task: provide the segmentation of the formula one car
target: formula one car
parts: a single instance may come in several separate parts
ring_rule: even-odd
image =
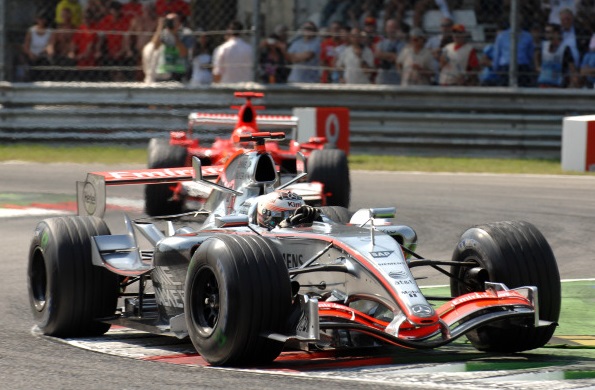
[[[308,181],[322,184],[322,189],[309,188],[308,203],[318,205],[335,205],[345,207],[349,207],[350,185],[347,158],[344,152],[329,145],[324,137],[311,137],[307,143],[296,142],[298,120],[295,116],[263,115],[257,114],[257,110],[265,107],[252,105],[252,99],[265,97],[263,93],[251,92],[236,92],[233,96],[246,99],[242,106],[232,106],[232,109],[238,109],[238,114],[193,113],[189,115],[188,131],[171,131],[169,139],[155,138],[151,139],[148,146],[148,168],[169,168],[185,166],[190,167],[192,158],[196,156],[200,159],[203,166],[223,164],[239,150],[243,149],[246,145],[241,145],[238,136],[259,132],[259,128],[289,130],[294,133],[285,147],[280,147],[278,142],[267,143],[266,148],[281,172],[281,181],[296,174],[296,156],[298,152],[306,156],[309,172]],[[209,193],[198,193],[181,182],[174,184],[145,186],[145,207],[147,214],[153,216],[180,213],[187,200],[204,201]],[[217,137],[211,145],[207,146],[201,144],[199,139],[194,137],[194,130],[196,126],[234,127],[230,138],[225,139]]]
[[[368,208],[350,214],[344,207],[320,206],[320,216],[302,225],[298,211],[275,226],[263,219],[285,209],[260,207],[271,199],[289,199],[287,204],[300,201],[290,190],[292,181],[279,187],[275,162],[264,146],[264,140],[283,136],[275,133],[253,133],[240,139],[257,143],[256,149],[235,154],[224,166],[202,167],[199,158],[193,158],[193,167],[91,173],[78,186],[79,215],[46,219],[38,224],[30,246],[28,270],[29,297],[35,322],[44,334],[61,337],[102,335],[112,324],[189,339],[207,362],[221,366],[269,364],[286,348],[340,348],[391,345],[413,350],[441,347],[464,335],[481,351],[516,352],[542,347],[552,337],[560,311],[561,295],[558,267],[550,246],[536,227],[526,222],[501,222],[472,227],[463,233],[450,261],[425,259],[416,253],[417,235],[411,227],[391,223],[395,208]],[[155,219],[125,220],[127,234],[112,235],[104,219],[106,185],[169,183],[189,180],[213,190],[203,209],[190,216],[202,215],[204,220],[195,222],[168,220],[163,232]],[[413,272],[421,266],[435,268],[450,278],[450,297],[424,297]],[[140,233],[151,248],[141,249]],[[307,174],[299,169],[295,181]]]

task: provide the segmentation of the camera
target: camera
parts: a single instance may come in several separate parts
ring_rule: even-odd
[[[165,27],[170,30],[174,28],[174,19],[166,19],[165,22]]]

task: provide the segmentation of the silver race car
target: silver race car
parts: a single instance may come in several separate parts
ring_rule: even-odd
[[[530,223],[516,221],[492,223],[474,227],[464,232],[450,260],[426,260],[416,253],[416,232],[410,227],[393,223],[395,208],[369,208],[350,213],[344,207],[332,206],[315,208],[304,204],[299,182],[306,174],[304,157],[300,157],[297,176],[281,185],[273,159],[263,146],[266,139],[282,137],[274,133],[254,133],[241,139],[256,144],[254,148],[238,153],[223,166],[202,167],[198,158],[193,159],[193,167],[90,173],[78,186],[79,215],[46,219],[38,224],[30,246],[28,273],[29,296],[35,321],[43,334],[60,337],[78,337],[104,334],[113,324],[181,338],[189,337],[199,353],[212,365],[258,365],[272,362],[285,348],[337,348],[392,345],[410,349],[437,348],[465,335],[477,349],[486,351],[515,352],[541,347],[553,336],[560,309],[560,280],[555,258],[543,235]],[[188,214],[172,216],[166,219],[124,219],[128,234],[112,235],[104,219],[106,185],[177,183],[182,180],[209,194],[203,209]],[[450,296],[424,297],[413,272],[421,266],[435,268],[450,278]]]

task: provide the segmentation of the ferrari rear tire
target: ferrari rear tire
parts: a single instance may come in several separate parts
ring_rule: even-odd
[[[192,257],[187,275],[185,287],[185,305],[187,326],[190,338],[195,347],[204,359],[211,364],[221,366],[255,365],[271,363],[283,350],[284,343],[264,337],[262,333],[284,333],[291,304],[291,287],[287,267],[279,251],[268,239],[258,236],[216,235],[203,243]]]
[[[31,242],[28,263],[28,293],[31,308],[35,322],[43,334],[60,337],[100,336],[109,330],[110,325],[97,320],[115,315],[119,293],[119,280],[117,275],[92,264],[91,236],[111,234],[104,220],[90,216],[70,216],[47,219],[38,224]]]
[[[339,206],[324,206],[320,208],[321,212],[325,215],[331,220],[338,223],[345,224],[349,223],[351,217],[349,212],[347,208]]]
[[[536,286],[538,290],[539,318],[554,323],[543,327],[518,326],[506,320],[481,327],[468,333],[467,337],[478,350],[494,352],[518,352],[543,347],[553,335],[559,317],[561,304],[561,290],[560,277],[555,257],[547,241],[538,229],[528,222],[511,221],[485,224],[467,230],[462,236],[459,243],[452,256],[452,261],[475,262],[480,267],[486,270],[488,281],[503,283],[510,289],[525,286]],[[477,279],[469,268],[453,266],[450,271],[466,284],[454,279],[450,280],[452,297],[475,291],[483,291],[483,281]]]
[[[169,139],[154,138],[150,140],[148,147],[148,168],[173,168],[186,166],[187,151],[185,147],[174,145],[170,145]],[[171,188],[173,184],[169,183],[167,184],[153,184],[145,186],[145,211],[150,216],[168,215],[177,214],[182,211],[183,200],[173,200],[173,192]]]
[[[308,158],[307,163],[308,180],[311,182],[321,182],[324,186],[328,206],[339,206],[348,208],[350,201],[350,178],[347,157],[344,151],[337,149],[325,149],[321,150],[314,150]]]

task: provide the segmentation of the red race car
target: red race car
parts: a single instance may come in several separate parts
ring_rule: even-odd
[[[350,183],[347,159],[345,152],[328,143],[324,137],[311,137],[307,143],[300,143],[295,140],[298,120],[295,116],[257,115],[256,110],[264,107],[252,105],[252,98],[262,98],[265,94],[254,92],[236,92],[233,96],[246,99],[242,106],[231,106],[238,110],[238,114],[193,113],[189,115],[188,131],[171,131],[169,139],[155,138],[150,140],[148,148],[148,168],[168,168],[184,166],[190,167],[193,156],[199,157],[203,166],[225,164],[233,155],[252,146],[239,141],[240,136],[258,133],[260,128],[286,130],[293,133],[288,143],[281,145],[277,142],[267,142],[265,146],[277,166],[282,181],[295,176],[297,170],[296,165],[299,153],[305,157],[308,171],[308,181],[314,185],[306,186],[304,196],[312,205],[328,205],[348,207],[350,199]],[[204,200],[208,195],[189,188],[187,184],[181,182],[176,184],[151,185],[145,187],[145,211],[151,216],[181,213],[186,200]],[[233,126],[231,137],[225,139],[217,137],[211,145],[202,145],[198,137],[194,137],[194,130],[198,125],[219,127]]]

